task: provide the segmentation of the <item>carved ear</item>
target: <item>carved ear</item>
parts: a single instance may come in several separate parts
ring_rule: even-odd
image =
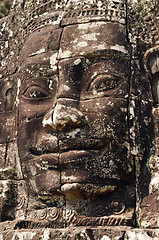
[[[154,74],[159,71],[159,45],[157,46],[156,46],[146,51],[146,53],[144,54],[143,63],[144,61],[144,66],[146,70],[147,71],[151,74]]]
[[[149,74],[151,85],[152,92],[153,98],[155,103],[159,104],[159,46],[156,46],[147,51],[146,52],[144,56],[144,64],[145,68]]]

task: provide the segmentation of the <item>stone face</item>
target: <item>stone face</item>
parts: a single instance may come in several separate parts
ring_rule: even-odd
[[[19,91],[18,122],[18,143],[19,153],[22,164],[22,169],[29,188],[29,193],[32,198],[34,196],[42,198],[46,196],[57,194],[63,195],[66,199],[66,208],[71,209],[72,202],[69,198],[78,199],[79,195],[83,199],[80,203],[85,205],[90,205],[97,201],[100,195],[104,198],[103,202],[111,201],[114,190],[115,190],[114,200],[118,192],[118,188],[124,189],[128,186],[130,187],[134,184],[133,161],[129,153],[128,110],[128,101],[125,96],[129,94],[128,92],[130,83],[129,74],[130,57],[129,48],[125,33],[126,28],[119,24],[113,24],[101,22],[77,25],[76,30],[71,27],[66,27],[62,33],[61,40],[59,37],[60,30],[43,28],[30,35],[23,47],[21,55],[21,68],[18,74],[21,84]],[[50,44],[49,42],[50,36],[48,32],[54,33],[54,48],[52,45],[53,55],[51,55],[46,46]],[[117,211],[125,211],[125,205],[129,206],[126,199],[117,198],[117,204],[121,205]],[[85,47],[81,41],[82,36],[88,41]],[[72,44],[69,46],[70,36],[71,31],[73,34],[71,37]],[[106,215],[110,215],[110,210],[104,211]],[[84,212],[88,217],[90,214],[86,209]],[[114,58],[110,59],[110,54],[114,54]],[[59,46],[59,50],[55,55],[55,51]],[[74,41],[77,42],[78,50],[76,47]],[[93,54],[96,48],[98,53]],[[78,207],[74,208],[80,213]],[[70,55],[64,54],[70,51]],[[64,142],[65,148],[61,147]],[[31,64],[34,58],[35,63]],[[121,45],[117,45],[118,40]],[[97,33],[94,29],[98,29]],[[97,48],[97,45],[102,47]],[[98,144],[96,148],[96,141]]]
[[[0,197],[0,239],[34,239],[99,239],[103,240],[114,239],[158,239],[158,181],[159,177],[158,156],[159,129],[158,122],[158,74],[159,70],[158,51],[158,3],[146,0],[138,1],[108,0],[78,1],[16,0],[13,4],[9,17],[0,21],[1,62],[0,67],[0,179],[1,190]],[[147,230],[152,228],[157,230]]]

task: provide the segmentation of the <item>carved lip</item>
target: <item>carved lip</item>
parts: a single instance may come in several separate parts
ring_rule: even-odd
[[[97,139],[89,138],[91,139],[81,138],[72,138],[64,140],[59,140],[59,148],[60,152],[64,152],[70,150],[100,150],[100,149],[105,147],[106,144],[105,139]],[[108,143],[108,140],[107,141]]]
[[[27,160],[25,163],[27,166],[29,161],[30,163],[31,161],[31,165],[39,165],[39,166],[42,170],[45,169],[45,170],[48,169],[53,168],[58,169],[59,161],[59,154],[57,153],[50,153],[48,154],[42,154],[38,156],[32,155],[31,156],[31,157],[28,162]]]
[[[32,157],[29,161],[36,163],[34,164],[39,164],[41,167],[42,170],[43,168],[50,169],[57,169],[63,170],[61,169],[69,168],[70,165],[78,165],[85,162],[90,160],[94,157],[98,157],[97,156],[99,153],[99,151],[96,152],[96,155],[91,152],[91,150],[88,151],[84,150],[70,150],[72,151],[68,151],[60,153],[52,153],[42,154],[38,156],[32,155]]]
[[[59,155],[59,162],[60,166],[66,166],[64,167],[69,168],[69,165],[75,165],[83,163],[87,161],[88,161],[96,156],[96,155],[91,152],[91,150],[87,151],[89,150],[70,150],[72,151],[63,152],[60,154]],[[97,156],[99,154],[99,150],[97,154],[96,152]]]
[[[107,143],[104,139],[94,139],[76,138],[69,138],[71,139],[67,139],[61,140],[62,139],[57,140],[54,142],[49,141],[48,139],[38,142],[36,146],[31,148],[30,147],[30,152],[32,155],[39,156],[43,154],[58,153],[62,154],[61,153],[65,152],[79,150],[77,151],[84,150],[100,150],[105,147],[109,144],[107,139]]]

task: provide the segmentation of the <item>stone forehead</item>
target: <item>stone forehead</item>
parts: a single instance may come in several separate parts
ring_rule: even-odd
[[[40,54],[43,54],[43,56],[49,56],[51,53],[60,51],[57,55],[58,59],[68,58],[78,56],[85,56],[89,57],[89,55],[104,55],[110,55],[113,50],[114,57],[119,57],[118,54],[119,53],[123,54],[129,58],[130,56],[130,47],[127,41],[126,28],[121,24],[117,23],[113,23],[102,21],[96,21],[98,22],[93,22],[68,26],[65,27],[63,31],[59,28],[56,28],[52,26],[44,27],[32,33],[27,39],[23,47],[21,55],[21,62],[27,58],[30,57],[34,58]],[[110,51],[106,53],[105,50],[109,50]]]
[[[65,27],[61,38],[60,45],[59,55],[59,59],[63,58],[67,58],[80,55],[81,56],[90,56],[90,52],[93,57],[93,54],[97,55],[101,55],[101,51],[110,50],[120,52],[129,55],[129,46],[127,41],[126,32],[126,27],[118,23],[113,23],[101,21],[97,21],[99,22],[94,22],[74,25]],[[105,54],[104,51],[103,54]]]

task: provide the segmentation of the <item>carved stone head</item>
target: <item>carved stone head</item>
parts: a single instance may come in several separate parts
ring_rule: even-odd
[[[105,203],[105,210],[103,214],[110,214],[111,209],[107,209],[108,201],[123,194],[128,187],[133,187],[134,181],[134,171],[133,160],[130,153],[128,105],[129,105],[130,71],[130,46],[127,40],[126,27],[119,22],[101,21],[95,19],[91,16],[91,22],[78,23],[61,27],[54,25],[42,27],[28,35],[20,54],[20,69],[18,73],[18,78],[20,82],[18,113],[18,147],[24,176],[28,184],[30,197],[39,198],[49,206],[57,206],[65,201],[69,208],[72,208],[72,203],[80,201],[81,205],[88,205],[85,214],[95,216],[99,214],[90,211],[91,202],[96,203],[102,198]],[[122,207],[118,206],[116,212],[125,211],[121,199]],[[61,198],[59,202],[53,199]]]

